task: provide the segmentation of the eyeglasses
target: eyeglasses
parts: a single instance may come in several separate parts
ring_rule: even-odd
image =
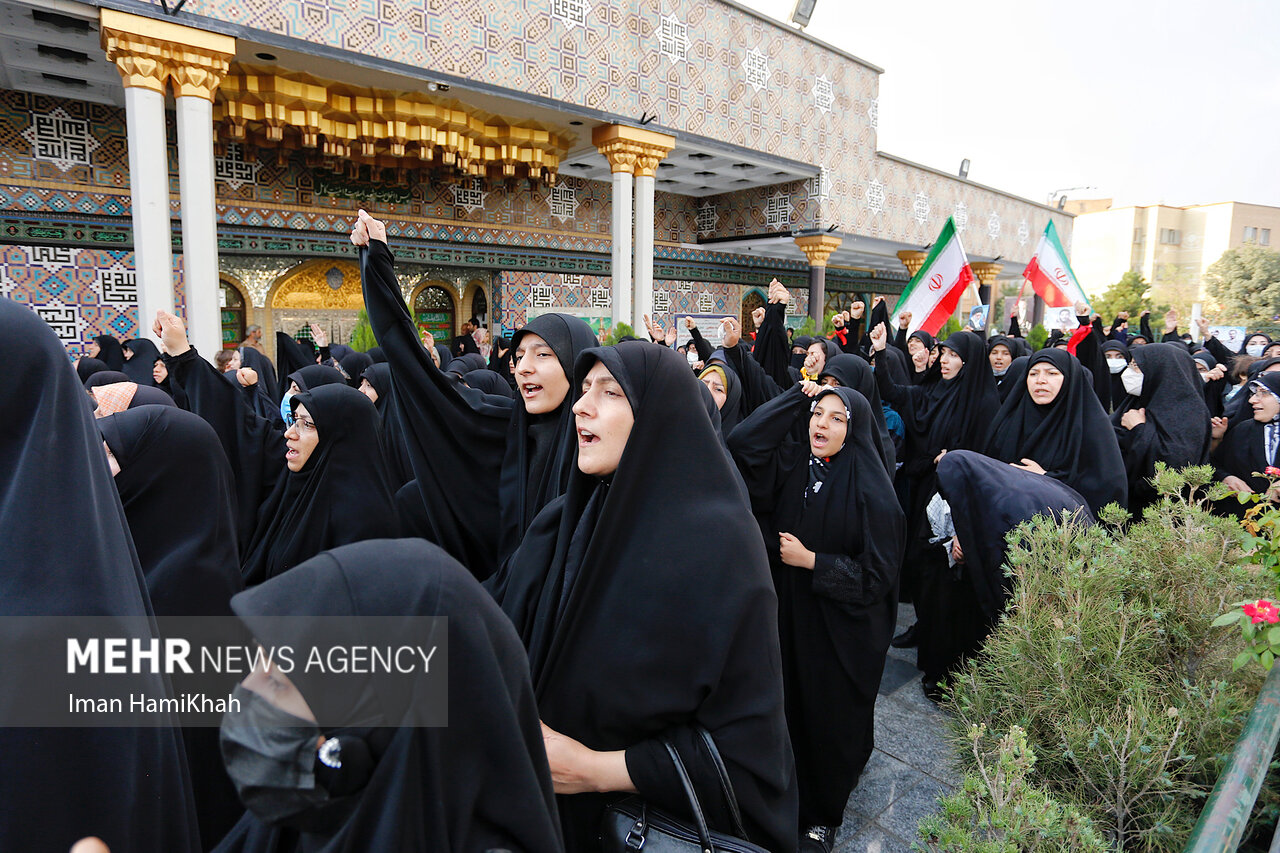
[[[297,426],[300,432],[312,432],[316,431],[316,425],[313,421],[303,417],[296,416],[293,412],[289,412],[285,417],[285,423],[287,427],[292,427]]]

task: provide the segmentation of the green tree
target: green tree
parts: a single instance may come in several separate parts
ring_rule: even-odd
[[[350,345],[355,351],[366,352],[378,344],[370,324],[367,312],[364,308],[359,310],[357,323],[352,332]]]
[[[1151,296],[1151,287],[1139,272],[1130,271],[1123,274],[1120,280],[1110,285],[1102,295],[1091,300],[1092,310],[1101,316],[1104,324],[1109,324],[1122,311],[1129,312],[1132,331],[1136,332],[1140,313],[1144,310],[1149,310],[1154,317],[1162,315],[1168,307],[1154,305]]]
[[[1280,313],[1280,253],[1260,246],[1248,245],[1239,248],[1227,250],[1220,259],[1210,266],[1205,275],[1209,295],[1222,306],[1222,315],[1217,321],[1243,325],[1252,328],[1274,325],[1274,316]]]

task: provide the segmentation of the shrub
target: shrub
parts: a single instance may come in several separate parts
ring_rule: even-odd
[[[941,812],[922,821],[919,832],[922,843],[913,844],[913,849],[930,853],[1104,853],[1106,847],[1091,821],[1074,808],[1062,805],[1028,780],[1037,758],[1020,726],[1012,726],[993,752],[983,749],[987,728],[976,724],[968,732],[973,771],[965,775],[958,793],[939,799]]]
[[[1035,324],[1027,335],[1027,341],[1033,352],[1043,348],[1047,342],[1049,335],[1043,324]]]
[[[1210,624],[1231,602],[1258,597],[1266,581],[1243,563],[1240,530],[1233,520],[1211,515],[1201,503],[1213,469],[1204,466],[1176,472],[1158,466],[1154,483],[1161,498],[1140,521],[1125,525],[1129,515],[1113,505],[1104,509],[1098,526],[1039,518],[1010,533],[1006,570],[1014,580],[1011,604],[979,656],[956,676],[950,703],[956,743],[967,743],[971,726],[986,723],[994,732],[1022,726],[1037,757],[1029,782],[1089,812],[1117,850],[1180,850],[1239,734],[1262,679],[1257,669],[1233,671],[1237,639]],[[961,756],[966,773],[979,770],[973,752],[994,751],[987,743]],[[1275,810],[1274,782],[1258,800],[1269,814]]]

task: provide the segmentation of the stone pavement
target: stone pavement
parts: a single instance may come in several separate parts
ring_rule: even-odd
[[[921,819],[937,810],[937,797],[952,791],[959,781],[951,750],[944,738],[945,715],[922,694],[920,673],[915,667],[916,649],[890,649],[875,714],[875,750],[846,806],[844,821],[836,837],[835,853],[906,853],[917,838],[917,827]],[[899,605],[898,631],[914,622],[914,609],[909,605]]]

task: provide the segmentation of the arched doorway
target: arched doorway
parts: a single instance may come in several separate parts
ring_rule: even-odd
[[[224,277],[219,279],[220,297],[221,345],[223,349],[236,349],[245,338],[246,320],[246,308],[243,294],[228,279]]]
[[[748,336],[756,329],[752,318],[752,312],[766,304],[765,295],[758,289],[753,288],[743,295],[741,306],[741,315],[740,319],[744,337]]]
[[[330,343],[348,344],[358,319],[358,312],[364,307],[359,268],[351,261],[335,261],[326,259],[308,262],[292,270],[280,279],[268,296],[274,330],[293,336],[313,322],[327,332]]]
[[[438,281],[429,281],[419,288],[413,297],[413,316],[420,333],[427,332],[431,334],[437,343],[449,345],[456,330],[457,308],[456,295],[446,283]]]

